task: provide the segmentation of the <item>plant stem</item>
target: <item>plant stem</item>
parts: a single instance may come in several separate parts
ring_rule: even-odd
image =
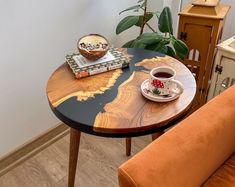
[[[147,0],[145,0],[145,4],[144,11],[143,19],[140,32],[140,35],[143,34],[144,27],[146,23],[146,17],[147,13],[146,15],[147,11]]]
[[[156,32],[147,22],[146,24],[149,28],[151,30],[154,32]]]

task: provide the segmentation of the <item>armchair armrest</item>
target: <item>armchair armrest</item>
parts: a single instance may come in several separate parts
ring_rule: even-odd
[[[233,86],[209,102],[156,140],[139,153],[118,168],[119,185],[122,187],[151,187],[174,186],[178,187],[193,186],[199,186],[225,161],[235,150],[235,86]]]

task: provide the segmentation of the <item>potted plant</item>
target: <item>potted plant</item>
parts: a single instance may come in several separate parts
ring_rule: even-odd
[[[129,41],[123,45],[123,47],[132,48],[140,48],[147,49],[159,52],[174,57],[178,56],[182,61],[188,52],[188,48],[184,42],[178,39],[173,35],[172,18],[171,12],[169,7],[165,7],[161,12],[151,12],[147,11],[147,6],[148,0],[138,0],[137,4],[122,11],[118,14],[129,11],[138,12],[142,13],[139,15],[130,15],[122,19],[118,24],[116,28],[116,34],[119,34],[128,29],[134,26],[140,27],[140,34],[136,39]],[[158,31],[154,30],[152,26],[148,23],[155,15],[158,20]],[[148,27],[152,32],[144,33],[144,27]]]

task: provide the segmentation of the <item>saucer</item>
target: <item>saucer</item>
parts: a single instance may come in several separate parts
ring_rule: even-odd
[[[149,79],[145,80],[141,85],[141,92],[144,97],[152,101],[159,102],[168,102],[176,99],[181,95],[179,94],[172,93],[166,96],[162,96],[154,94],[150,91],[148,87],[149,83]]]

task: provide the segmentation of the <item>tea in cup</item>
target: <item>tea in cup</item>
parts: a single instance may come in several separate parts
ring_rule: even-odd
[[[169,95],[173,93],[178,95],[182,94],[184,90],[183,87],[182,83],[174,79],[175,75],[176,75],[176,71],[170,67],[166,66],[163,66],[152,69],[150,72],[149,85],[149,89],[153,94],[161,96],[165,96]]]

